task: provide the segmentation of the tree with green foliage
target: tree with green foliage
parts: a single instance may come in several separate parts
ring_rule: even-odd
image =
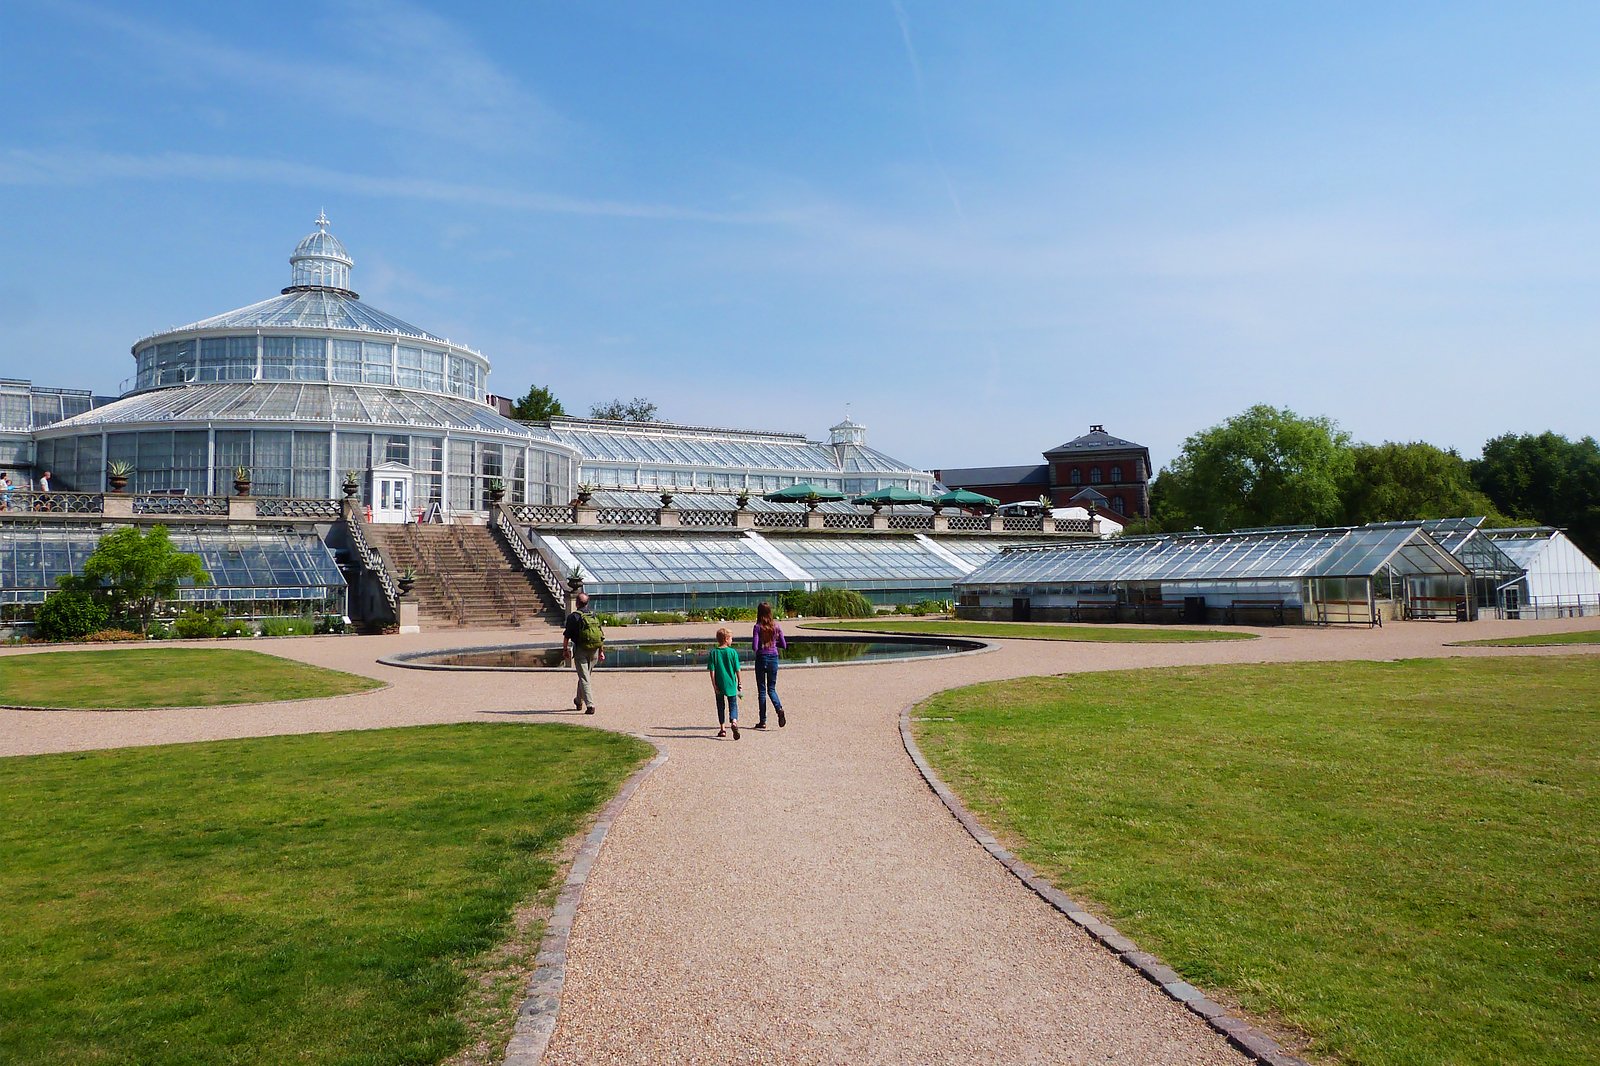
[[[99,590],[108,599],[113,615],[138,621],[141,633],[148,630],[151,616],[160,603],[177,597],[180,584],[187,579],[196,585],[209,585],[211,579],[198,555],[180,551],[172,545],[167,527],[155,524],[146,533],[131,527],[105,534],[84,564],[79,586]]]
[[[1484,445],[1482,458],[1470,464],[1475,484],[1505,513],[1520,519],[1566,528],[1574,543],[1592,557],[1600,553],[1600,444],[1591,436],[1574,441],[1550,431],[1539,434],[1506,434],[1492,439]]]
[[[1507,525],[1505,517],[1473,482],[1470,467],[1459,453],[1419,441],[1406,443],[1386,442],[1377,445],[1357,444],[1352,448],[1353,470],[1344,488],[1344,521],[1353,525],[1371,522],[1470,516],[1485,516],[1491,525]]]
[[[658,409],[656,404],[642,397],[636,397],[626,402],[619,398],[603,404],[593,404],[590,409],[590,417],[617,421],[646,422],[658,421]]]
[[[548,388],[541,386],[531,386],[528,392],[513,404],[511,418],[522,421],[542,421],[566,414],[563,405]]]
[[[1291,411],[1258,404],[1216,426],[1187,438],[1179,457],[1161,471],[1152,486],[1153,519],[1165,530],[1176,531],[1198,526],[1214,532],[1247,527],[1306,524],[1324,525],[1339,521],[1343,510],[1342,491],[1355,468],[1348,435],[1327,417],[1302,417]]]

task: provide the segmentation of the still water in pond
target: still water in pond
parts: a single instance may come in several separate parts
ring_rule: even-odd
[[[859,662],[938,655],[980,646],[968,642],[912,641],[901,642],[792,638],[779,657],[783,665]],[[457,651],[442,651],[408,658],[409,662],[429,665],[486,668],[554,668],[563,666],[561,647],[508,647]],[[615,668],[660,668],[703,666],[713,643],[705,641],[664,641],[634,644],[607,644],[605,666]],[[753,670],[753,656],[747,644],[739,649],[743,668]]]

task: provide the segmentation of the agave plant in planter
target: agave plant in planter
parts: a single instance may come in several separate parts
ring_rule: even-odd
[[[237,496],[249,496],[252,481],[250,468],[245,466],[235,467],[233,484]]]
[[[506,484],[501,478],[494,478],[489,481],[487,485],[488,497],[492,504],[498,504],[503,500],[506,494]]]
[[[675,493],[669,489],[661,492],[659,497],[663,508],[671,508]]]
[[[415,584],[417,573],[414,567],[406,566],[401,569],[398,576],[398,585],[399,593],[402,597],[408,595]]]
[[[740,489],[736,496],[736,504],[738,508],[742,510],[748,507],[751,497],[750,492],[746,489]]]
[[[354,470],[346,470],[343,477],[342,488],[344,498],[354,498],[360,490],[360,474]]]
[[[107,482],[111,491],[119,493],[124,491],[132,474],[135,469],[132,463],[124,460],[113,460],[107,464]]]
[[[577,502],[581,505],[586,505],[591,501],[596,490],[596,486],[592,484],[582,483],[577,486],[576,493]]]

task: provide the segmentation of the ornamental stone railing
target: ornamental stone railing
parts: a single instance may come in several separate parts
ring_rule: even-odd
[[[340,518],[341,504],[338,500],[288,497],[257,497],[257,513],[262,517],[275,517],[317,520],[334,520]]]
[[[229,498],[225,496],[195,496],[152,493],[147,494],[141,493],[132,495],[132,513],[144,515],[204,516],[225,516],[229,514]]]

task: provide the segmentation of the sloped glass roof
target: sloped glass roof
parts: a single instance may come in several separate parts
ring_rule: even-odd
[[[858,538],[831,536],[805,537],[783,537],[764,533],[766,541],[819,582],[855,584],[862,587],[888,581],[906,581],[951,583],[963,572],[915,538]]]
[[[214,584],[205,587],[183,586],[179,597],[186,600],[224,600],[303,599],[320,601],[346,586],[342,575],[324,543],[314,533],[172,530],[171,541],[178,550],[198,554]],[[102,530],[9,526],[0,542],[0,603],[39,602],[56,587],[59,577],[81,572],[85,561],[99,543]]]
[[[416,390],[310,382],[231,382],[157,389],[133,395],[50,426],[46,434],[94,427],[153,423],[266,422],[367,424],[419,429],[457,430],[496,434],[534,443],[527,428],[474,401]]]
[[[1464,574],[1466,568],[1416,525],[1389,528],[1337,529],[1258,533],[1117,539],[1082,544],[1007,550],[961,582],[983,584],[1058,582],[1101,583],[1145,581],[1158,582],[1297,579],[1305,577],[1368,576],[1391,564],[1404,573]]]
[[[599,532],[587,533],[540,534],[541,538],[576,558],[593,586],[604,592],[620,587],[650,586],[653,591],[687,591],[691,586],[708,588],[734,586],[751,590],[788,588],[797,584],[758,552],[749,537],[708,534],[674,537]]]
[[[164,331],[159,336],[190,331],[268,328],[298,328],[316,330],[340,330],[373,331],[446,344],[446,340],[340,292],[323,289],[287,293],[172,330]],[[154,338],[146,338],[140,346]]]
[[[676,465],[740,471],[752,469],[795,472],[866,472],[928,479],[929,475],[901,461],[860,444],[842,447],[843,460],[831,445],[809,441],[799,435],[722,430],[664,424],[634,427],[557,419],[548,427],[534,427],[531,432],[576,448],[584,460],[645,465]]]

